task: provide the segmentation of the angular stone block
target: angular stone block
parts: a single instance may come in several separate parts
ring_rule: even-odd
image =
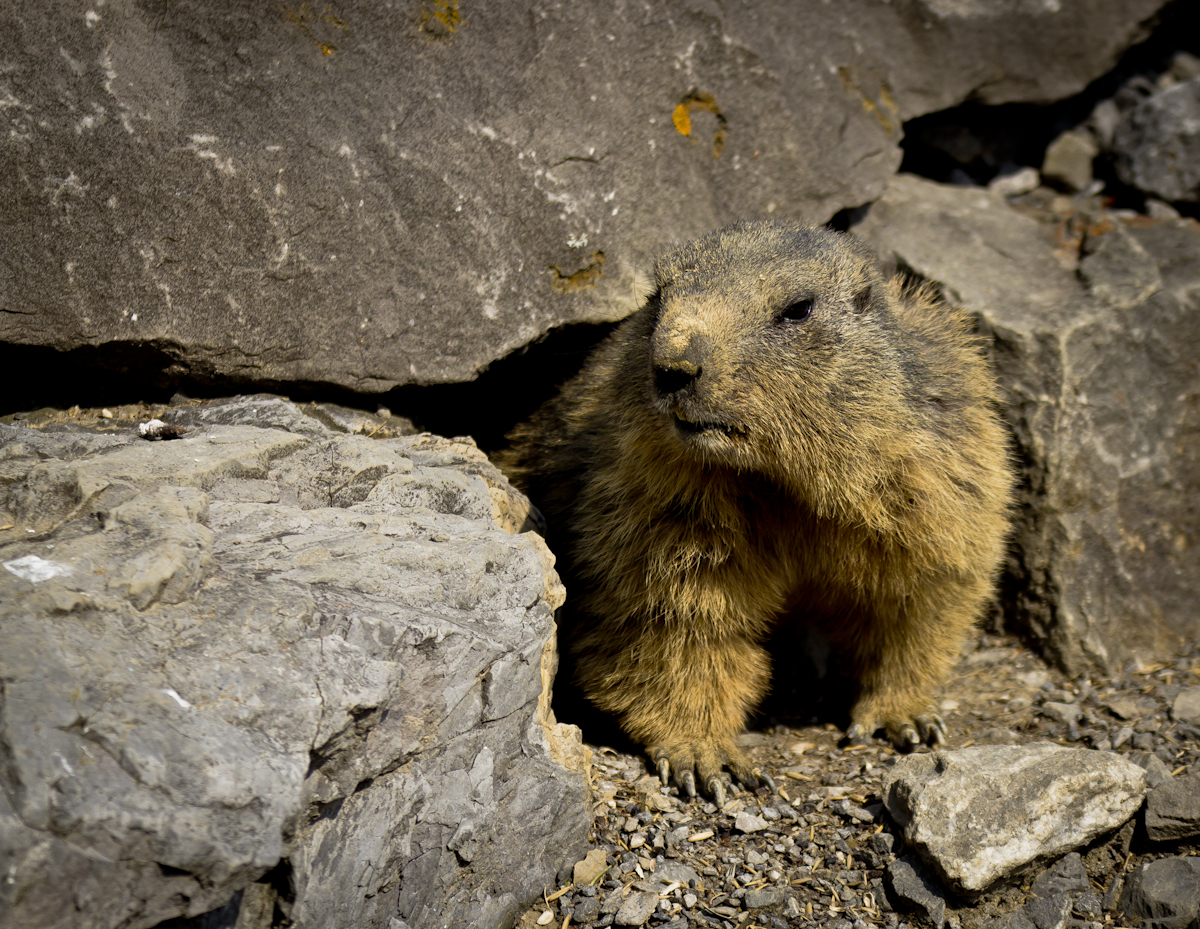
[[[999,197],[977,189],[952,188],[900,175],[855,230],[890,260],[941,286],[946,298],[974,312],[1005,391],[1005,410],[1026,475],[1015,514],[1013,558],[1003,585],[1011,612],[1073,673],[1118,668],[1130,660],[1174,659],[1177,648],[1200,638],[1200,618],[1193,599],[1200,580],[1200,358],[1192,347],[1200,342],[1200,315],[1195,312],[1195,294],[1200,284],[1200,225],[1185,219],[1124,226],[1112,219],[1094,224],[1080,257],[1055,242],[1053,229],[1015,211]]]

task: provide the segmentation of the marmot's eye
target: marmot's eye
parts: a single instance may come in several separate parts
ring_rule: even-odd
[[[782,312],[779,317],[781,321],[802,322],[811,316],[814,302],[810,299],[803,299],[795,302],[786,307]]]

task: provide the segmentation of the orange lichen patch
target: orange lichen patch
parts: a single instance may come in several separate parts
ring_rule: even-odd
[[[1116,226],[1112,219],[1105,215],[1077,209],[1072,205],[1055,228],[1055,240],[1058,245],[1077,253],[1081,247],[1085,239],[1098,237],[1112,231]]]
[[[846,91],[858,97],[864,111],[875,116],[888,134],[893,135],[900,131],[902,124],[898,106],[890,87],[885,79],[874,71],[867,70],[862,72],[854,66],[841,66],[836,70],[839,80]]]
[[[717,127],[713,139],[713,159],[719,158],[726,144],[727,130],[727,121],[712,95],[692,90],[674,109],[672,115],[673,123],[680,134],[690,137],[692,128],[691,114],[696,111],[710,112],[716,117]]]
[[[585,288],[594,286],[602,276],[602,269],[605,259],[604,253],[598,250],[591,255],[589,264],[582,268],[568,275],[563,273],[559,266],[550,266],[549,270],[554,275],[551,280],[551,286],[560,293],[571,293]]]
[[[686,136],[690,135],[691,127],[690,112],[686,104],[680,103],[676,107],[672,115],[672,119],[676,128],[682,135]]]
[[[451,36],[455,34],[463,23],[459,7],[459,0],[433,0],[432,6],[422,9],[417,21],[418,29],[432,38],[448,42]]]

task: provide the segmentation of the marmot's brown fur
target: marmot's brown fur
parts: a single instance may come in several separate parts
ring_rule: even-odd
[[[776,622],[816,623],[849,665],[859,689],[849,736],[869,736],[881,727],[900,748],[943,740],[944,727],[931,702],[992,588],[1004,546],[1011,481],[1004,433],[994,411],[997,388],[962,312],[938,302],[928,289],[905,290],[900,280],[884,281],[870,252],[845,234],[780,222],[742,223],[703,236],[656,263],[656,292],[598,348],[581,373],[514,435],[498,461],[543,511],[568,584],[567,640],[584,694],[645,745],[663,774],[694,795],[696,775],[705,790],[723,800],[722,765],[749,786],[765,780],[735,744],[747,717],[768,688],[768,658],[761,642]]]

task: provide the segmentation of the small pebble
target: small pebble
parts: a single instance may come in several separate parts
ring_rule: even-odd
[[[621,926],[640,926],[645,924],[658,907],[658,895],[652,892],[634,891],[624,900],[615,915],[614,924]]]
[[[760,817],[744,811],[739,813],[735,817],[734,828],[743,833],[755,833],[767,828],[768,824],[766,820]]]
[[[1173,719],[1190,722],[1200,719],[1200,687],[1193,687],[1179,693],[1175,698],[1172,705],[1171,714]]]

